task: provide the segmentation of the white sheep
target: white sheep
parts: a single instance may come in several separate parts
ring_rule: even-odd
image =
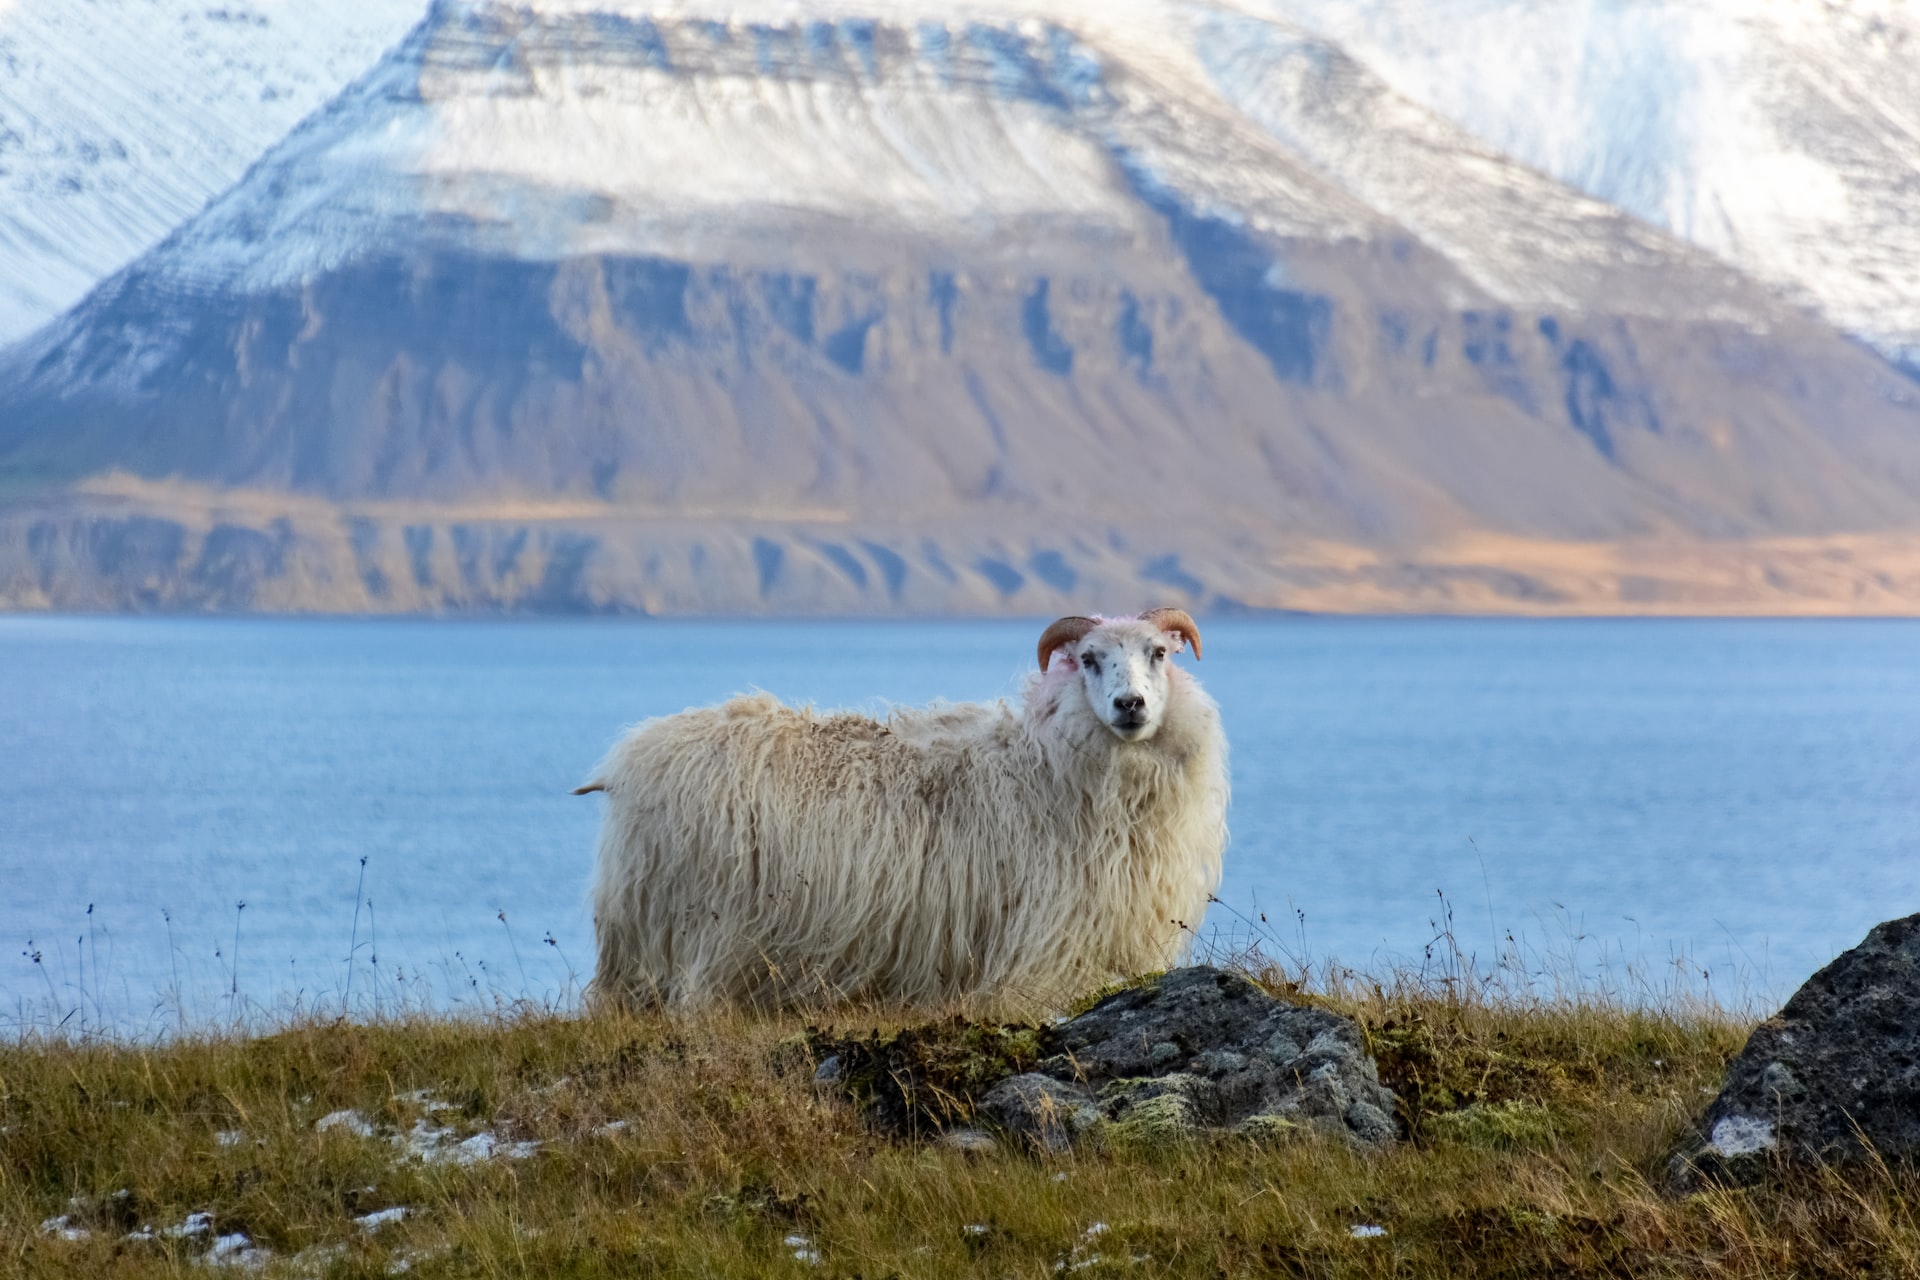
[[[1046,628],[1018,707],[1001,701],[894,710],[886,719],[792,708],[763,693],[656,719],[629,731],[581,790],[608,793],[593,895],[598,954],[594,991],[620,1002],[693,1006],[725,1000],[770,1005],[852,997],[923,1003],[976,994],[1024,1005],[1054,1004],[1127,974],[1169,967],[1181,958],[1219,880],[1228,796],[1227,750],[1214,701],[1169,658],[1187,644],[1200,657],[1200,633],[1186,612],[1160,608],[1130,619],[1061,618]]]

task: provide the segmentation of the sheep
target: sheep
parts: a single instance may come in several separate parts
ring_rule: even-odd
[[[628,731],[578,792],[607,794],[592,894],[597,950],[593,994],[625,1005],[692,1007],[728,1002],[774,1006],[851,999],[926,1005],[972,996],[1019,1006],[1051,1006],[1124,975],[1172,967],[1183,957],[1220,878],[1229,791],[1226,747],[1215,702],[1169,657],[1187,646],[1200,658],[1200,631],[1185,611],[1155,608],[1134,618],[1063,617],[1046,627],[1017,707],[1001,701],[896,709],[884,719],[790,707],[763,693],[652,720]]]

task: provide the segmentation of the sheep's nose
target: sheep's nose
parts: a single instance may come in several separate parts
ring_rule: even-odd
[[[1126,713],[1135,713],[1143,710],[1145,703],[1145,698],[1137,694],[1123,694],[1115,697],[1113,701],[1116,709]]]

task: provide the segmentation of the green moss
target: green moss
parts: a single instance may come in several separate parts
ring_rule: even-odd
[[[1232,1130],[1237,1136],[1262,1144],[1289,1141],[1308,1136],[1314,1132],[1309,1126],[1279,1115],[1259,1113],[1247,1117]]]
[[[1515,1102],[1538,1104],[1565,1093],[1578,1082],[1564,1058],[1513,1043],[1506,1035],[1481,1036],[1460,1025],[1434,1025],[1423,1012],[1404,1012],[1369,1025],[1363,1024],[1366,1046],[1376,1061],[1381,1082],[1394,1091],[1409,1128],[1418,1133],[1435,1116],[1479,1105]]]
[[[1064,1012],[1069,1019],[1080,1016],[1108,998],[1121,993],[1155,984],[1165,975],[1165,971],[1155,971],[1137,975],[1108,984],[1070,1004]]]
[[[846,1037],[815,1030],[808,1037],[816,1060],[839,1059],[839,1088],[884,1131],[908,1135],[924,1134],[972,1122],[979,1095],[1007,1076],[1032,1070],[1047,1050],[1043,1029],[1029,1025],[976,1023],[957,1017],[943,1022],[907,1028],[886,1036],[876,1031],[865,1037]]]
[[[1556,1137],[1559,1127],[1548,1108],[1520,1100],[1510,1100],[1500,1103],[1475,1103],[1457,1110],[1430,1114],[1424,1119],[1423,1136],[1438,1141],[1453,1142],[1500,1150],[1545,1146]]]
[[[1095,1128],[1095,1139],[1108,1147],[1121,1150],[1160,1150],[1190,1142],[1200,1131],[1205,1113],[1195,1093],[1205,1082],[1178,1073],[1163,1077],[1127,1078],[1111,1082],[1101,1090],[1101,1103],[1115,1115],[1113,1119]]]

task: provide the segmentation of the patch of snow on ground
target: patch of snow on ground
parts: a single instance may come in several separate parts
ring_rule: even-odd
[[[447,1163],[469,1165],[493,1158],[526,1159],[537,1153],[544,1144],[539,1140],[504,1142],[492,1131],[482,1131],[455,1142],[452,1129],[430,1125],[425,1121],[418,1121],[406,1135],[396,1134],[390,1140],[408,1156],[430,1163]]]
[[[437,1097],[429,1089],[420,1089],[393,1095],[394,1100],[412,1104],[431,1114],[443,1111],[456,1109],[456,1104]]]
[[[374,1129],[371,1123],[356,1110],[344,1109],[335,1111],[320,1119],[315,1126],[316,1132],[325,1132],[339,1127],[354,1136],[364,1138],[373,1136]]]
[[[387,1225],[404,1220],[411,1212],[410,1208],[403,1206],[395,1206],[356,1217],[353,1222],[366,1231],[376,1231]]]
[[[217,1237],[207,1252],[200,1260],[203,1265],[257,1270],[265,1266],[274,1256],[270,1250],[255,1246],[246,1233],[237,1232]]]
[[[44,1220],[40,1225],[42,1233],[57,1236],[64,1240],[77,1242],[90,1238],[91,1232],[85,1228],[73,1225],[71,1215],[64,1214]]]
[[[206,1234],[212,1230],[213,1216],[210,1212],[196,1212],[189,1215],[181,1224],[164,1230],[161,1234],[168,1238],[181,1239]]]

